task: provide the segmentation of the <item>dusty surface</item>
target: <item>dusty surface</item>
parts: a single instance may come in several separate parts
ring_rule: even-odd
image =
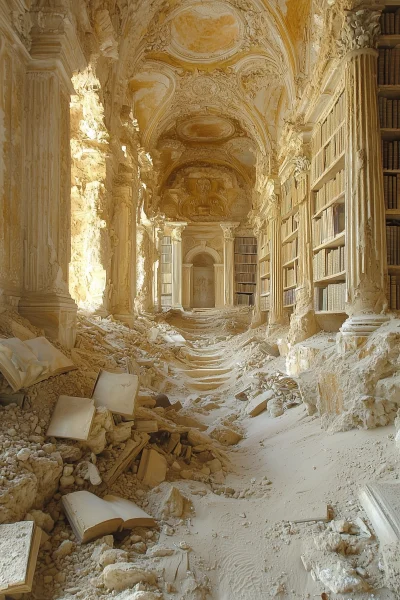
[[[50,534],[40,553],[31,600],[59,600],[111,598],[122,600],[168,598],[230,600],[257,600],[263,598],[313,598],[327,592],[329,599],[340,598],[394,600],[399,594],[386,588],[381,555],[376,539],[364,539],[356,528],[351,535],[335,531],[360,516],[367,522],[356,497],[359,486],[372,479],[393,481],[398,478],[399,466],[394,426],[327,434],[317,416],[309,416],[292,379],[285,376],[285,359],[277,355],[276,339],[266,340],[264,329],[248,329],[249,313],[243,309],[227,313],[209,312],[180,315],[169,313],[163,318],[138,317],[132,330],[110,320],[81,318],[77,347],[71,353],[80,370],[50,379],[26,390],[30,407],[1,407],[1,522],[32,518]],[[84,480],[85,462],[95,462],[101,476],[112,465],[125,445],[116,438],[121,429],[111,425],[107,431],[105,447],[95,449],[97,456],[81,444],[43,437],[58,393],[88,394],[98,368],[125,368],[128,360],[139,372],[143,393],[165,392],[174,403],[178,399],[184,407],[179,412],[141,407],[139,416],[158,420],[161,428],[179,433],[184,447],[196,448],[190,461],[168,452],[169,433],[152,434],[149,446],[164,454],[168,463],[167,482],[151,490],[138,481],[136,474],[138,461],[108,489],[104,483],[97,487]],[[159,520],[156,530],[137,528],[125,535],[105,538],[80,547],[60,509],[61,494],[85,488],[101,496],[110,491],[131,499]],[[327,564],[331,570],[339,560],[353,571],[367,592],[336,595],[319,581],[315,582],[302,564],[301,555],[308,556],[315,572]],[[253,419],[247,415],[248,398],[267,389],[273,390],[273,405]],[[334,509],[334,520],[328,525],[320,523],[294,524],[295,520],[320,516],[329,503]],[[182,347],[164,343],[162,335],[180,332],[187,341]],[[2,315],[2,335],[11,335],[14,321]],[[150,343],[147,335],[151,326],[159,329],[158,341]],[[320,335],[315,344],[329,346],[331,342]]]

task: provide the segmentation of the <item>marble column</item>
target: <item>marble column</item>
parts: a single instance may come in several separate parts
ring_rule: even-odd
[[[385,211],[381,149],[376,83],[377,79],[377,53],[376,49],[380,12],[371,10],[361,10],[346,13],[341,42],[341,50],[345,63],[346,123],[346,180],[345,184],[346,198],[346,311],[349,317],[342,327],[338,341],[342,351],[363,343],[368,335],[388,319],[384,313],[387,307],[385,288],[385,277],[387,264],[386,245]]]
[[[232,307],[234,303],[234,243],[235,238],[234,233],[235,229],[239,226],[239,223],[233,222],[220,223],[224,237],[224,291],[225,289],[224,303],[225,307]]]
[[[270,288],[270,306],[268,326],[270,328],[285,323],[283,304],[283,280],[282,257],[281,230],[281,214],[279,196],[273,192],[270,196],[267,216],[270,222],[271,250],[271,256],[270,267],[271,271]]]
[[[180,222],[170,223],[172,244],[172,308],[182,310],[182,265],[182,232],[188,223]]]
[[[24,290],[19,307],[20,313],[37,326],[43,328],[48,336],[58,340],[67,347],[73,347],[75,340],[77,307],[69,293],[68,285],[71,233],[71,172],[70,149],[70,97],[74,92],[71,82],[72,71],[85,66],[76,32],[68,19],[68,3],[59,2],[56,9],[50,4],[31,9],[33,24],[32,30],[31,59],[27,66],[26,83],[24,92],[25,102],[25,166],[22,175],[25,188]]]
[[[215,308],[224,308],[224,265],[215,263],[214,266],[214,271],[215,293]]]
[[[114,212],[112,222],[113,235],[112,239],[113,247],[111,266],[110,299],[110,305],[111,313],[119,320],[131,327],[135,319],[134,314],[134,303],[136,288],[135,256],[136,252],[135,219],[135,204],[133,200],[133,194],[132,185],[128,177],[119,176],[114,180],[113,191],[113,198]]]
[[[182,287],[182,304],[184,309],[188,309],[192,308],[193,304],[193,264],[183,264]]]
[[[313,292],[313,284],[312,259],[313,255],[312,244],[311,203],[310,180],[310,161],[305,155],[300,155],[294,158],[294,171],[298,192],[298,214],[299,218],[298,237],[298,265],[295,309],[291,318],[288,342],[293,345],[303,341],[319,331],[319,327],[315,316]]]

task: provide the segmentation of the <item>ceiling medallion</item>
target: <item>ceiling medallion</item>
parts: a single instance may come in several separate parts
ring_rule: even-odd
[[[210,115],[197,115],[186,119],[177,125],[177,133],[180,138],[186,141],[193,142],[198,142],[209,143],[223,141],[231,137],[235,132],[235,127],[230,120],[218,116]]]
[[[192,93],[199,97],[207,97],[215,95],[219,92],[219,88],[218,84],[209,77],[198,77],[192,84]]]

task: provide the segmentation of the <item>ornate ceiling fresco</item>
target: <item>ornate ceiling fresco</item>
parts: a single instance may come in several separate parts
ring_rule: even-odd
[[[130,18],[125,18],[126,27],[119,48],[119,58],[114,80],[115,88],[111,93],[126,97],[137,121],[143,147],[150,153],[158,172],[157,200],[161,209],[170,175],[192,166],[208,164],[210,169],[227,168],[235,172],[242,185],[248,187],[249,206],[259,170],[271,171],[277,156],[277,142],[287,116],[294,106],[306,65],[306,32],[310,22],[312,0],[155,0],[128,2],[126,12],[133,11]]]

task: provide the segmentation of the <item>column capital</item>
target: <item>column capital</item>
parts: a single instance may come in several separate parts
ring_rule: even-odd
[[[280,217],[281,213],[281,205],[279,196],[275,193],[274,192],[270,194],[268,201],[267,214],[267,218],[269,221],[278,219]]]
[[[378,37],[380,34],[380,22],[381,11],[369,9],[356,9],[345,11],[343,24],[338,45],[338,51],[340,58],[351,52],[358,50],[373,50],[377,48]]]
[[[301,181],[305,177],[309,174],[311,167],[311,161],[306,155],[302,154],[303,155],[298,155],[293,158],[294,170],[294,176],[297,182]]]
[[[185,228],[186,228],[187,224],[186,222],[170,222],[169,225],[171,229],[171,236],[173,241],[180,242],[182,241],[182,233]]]
[[[223,232],[224,238],[227,241],[234,241],[234,231],[236,230],[240,223],[236,222],[227,222],[223,223],[220,223]]]

